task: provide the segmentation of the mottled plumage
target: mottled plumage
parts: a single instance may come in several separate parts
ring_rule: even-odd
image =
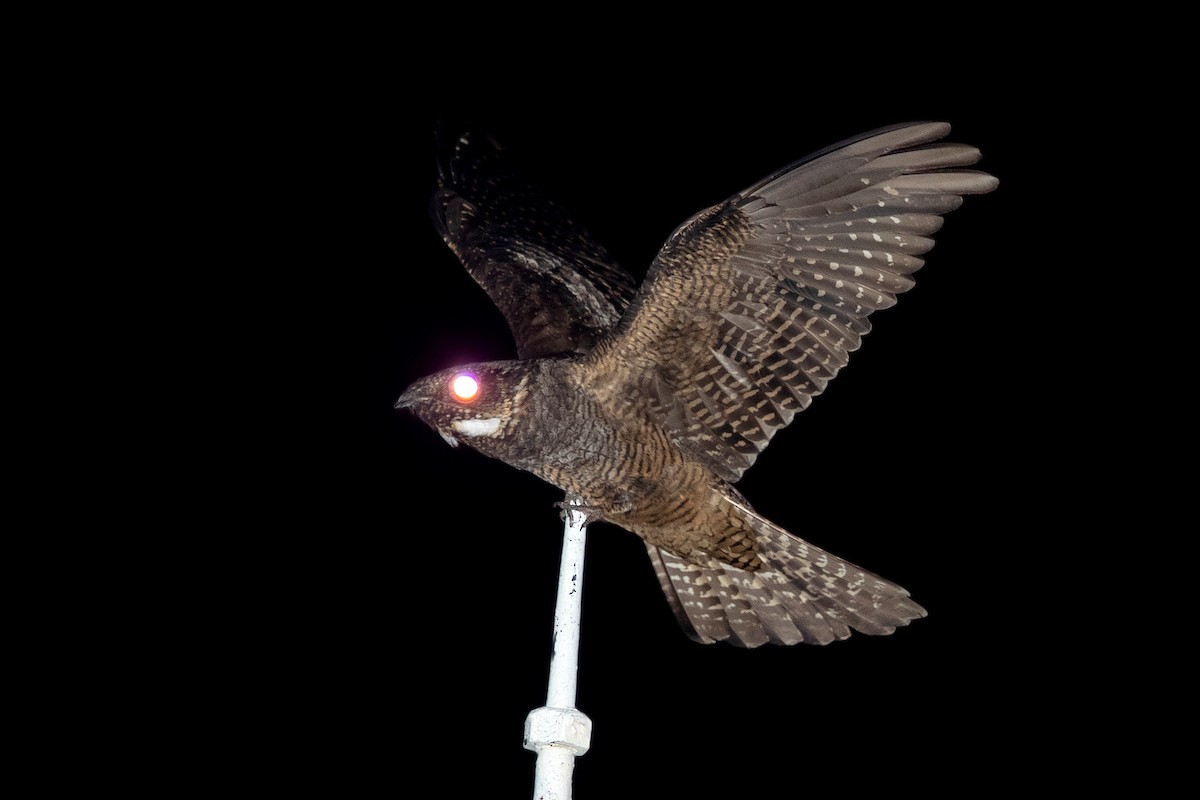
[[[945,213],[958,207],[963,195],[992,191],[996,178],[966,168],[980,158],[974,147],[938,143],[950,130],[941,122],[887,128],[823,150],[688,220],[668,239],[631,302],[632,281],[588,235],[508,168],[496,145],[464,135],[443,164],[433,212],[442,236],[507,317],[522,360],[454,367],[413,384],[396,405],[411,409],[453,443],[459,441],[539,476],[582,500],[591,515],[633,531],[644,540],[665,595],[684,631],[701,642],[725,641],[751,647],[767,643],[827,643],[857,631],[884,635],[926,613],[904,589],[821,550],[758,515],[733,486],[779,430],[825,389],[870,329],[869,315],[909,289]],[[479,395],[457,398],[449,386],[463,372],[479,379]]]
[[[488,137],[471,135],[443,143],[439,168],[439,188],[432,198],[431,213],[438,232],[507,319],[516,341],[520,359],[568,353],[586,353],[615,325],[637,288],[630,274],[614,264],[602,246],[510,166],[496,143]]]

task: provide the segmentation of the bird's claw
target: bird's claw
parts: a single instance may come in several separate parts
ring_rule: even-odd
[[[594,521],[598,521],[603,518],[603,512],[601,508],[584,504],[577,498],[569,498],[565,500],[554,503],[555,507],[559,509],[559,517],[565,522],[569,522],[568,515],[572,512],[583,516],[583,523],[581,527],[585,527]]]

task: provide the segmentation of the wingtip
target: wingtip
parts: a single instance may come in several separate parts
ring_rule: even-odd
[[[935,140],[943,138],[951,132],[952,127],[950,123],[943,121],[917,121],[903,126],[913,129],[914,133],[918,132],[924,138]]]

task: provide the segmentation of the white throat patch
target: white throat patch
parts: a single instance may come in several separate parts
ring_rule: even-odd
[[[468,437],[489,436],[495,433],[498,429],[502,420],[498,418],[455,420],[451,423],[456,432]]]

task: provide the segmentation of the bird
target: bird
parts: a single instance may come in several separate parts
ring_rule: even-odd
[[[438,185],[430,204],[434,226],[449,248],[502,312],[514,337],[518,358],[454,366],[416,381],[396,400],[453,445],[463,444],[558,486],[590,522],[606,521],[641,537],[667,601],[684,633],[697,642],[740,646],[826,644],[857,633],[887,635],[928,613],[904,589],[782,528],[758,513],[734,486],[775,435],[827,388],[871,329],[870,314],[893,305],[910,287],[947,213],[961,206],[964,196],[992,192],[999,180],[972,167],[981,157],[977,147],[945,142],[950,124],[923,121],[880,128],[810,154],[683,222],[667,239],[639,285],[588,232],[517,170],[499,143],[474,131],[447,138],[438,157]]]

